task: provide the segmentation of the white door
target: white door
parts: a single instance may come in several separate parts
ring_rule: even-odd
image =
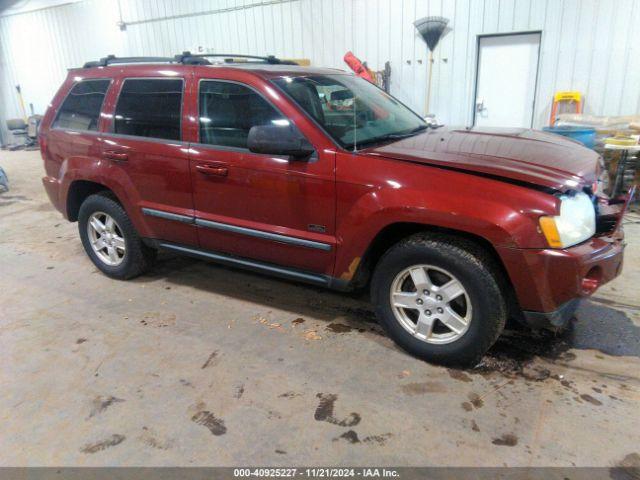
[[[479,43],[474,123],[479,126],[520,127],[528,128],[532,126],[540,41],[540,33],[519,34],[481,37]]]

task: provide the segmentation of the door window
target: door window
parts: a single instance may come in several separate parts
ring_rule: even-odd
[[[218,81],[201,81],[199,88],[199,105],[200,143],[246,149],[248,133],[251,127],[269,124],[285,125],[290,122],[260,95],[253,90],[246,86],[234,83]]]
[[[75,84],[62,104],[52,126],[65,129],[98,131],[98,122],[101,108],[111,80],[106,79],[102,80],[86,80]]]
[[[181,140],[181,111],[183,83],[183,79],[126,79],[121,90],[116,107],[114,121],[114,133],[144,137],[174,140]]]

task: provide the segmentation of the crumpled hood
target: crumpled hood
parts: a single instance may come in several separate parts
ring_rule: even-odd
[[[509,129],[487,128],[458,129],[442,127],[434,130],[428,130],[421,134],[378,147],[364,149],[360,153],[472,172],[508,179],[562,191],[579,188],[584,185],[591,185],[595,180],[598,154],[576,142],[558,135],[526,129]]]

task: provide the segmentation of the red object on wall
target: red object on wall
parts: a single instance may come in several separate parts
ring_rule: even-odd
[[[356,74],[358,76],[372,83],[374,83],[372,76],[362,62],[350,51],[348,51],[343,58],[347,64]]]

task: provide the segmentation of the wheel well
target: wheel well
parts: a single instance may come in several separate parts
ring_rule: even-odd
[[[379,232],[369,246],[352,281],[352,287],[357,288],[366,287],[371,279],[371,275],[381,257],[387,250],[400,241],[414,234],[421,232],[430,232],[449,235],[471,241],[490,254],[499,270],[508,292],[508,296],[515,298],[513,287],[508,274],[501,259],[492,244],[484,238],[467,232],[423,224],[409,223],[395,223],[386,227]]]
[[[77,221],[80,207],[86,198],[91,195],[101,192],[107,192],[112,193],[110,189],[103,185],[95,182],[82,180],[77,180],[71,183],[67,197],[67,216],[70,221]]]

